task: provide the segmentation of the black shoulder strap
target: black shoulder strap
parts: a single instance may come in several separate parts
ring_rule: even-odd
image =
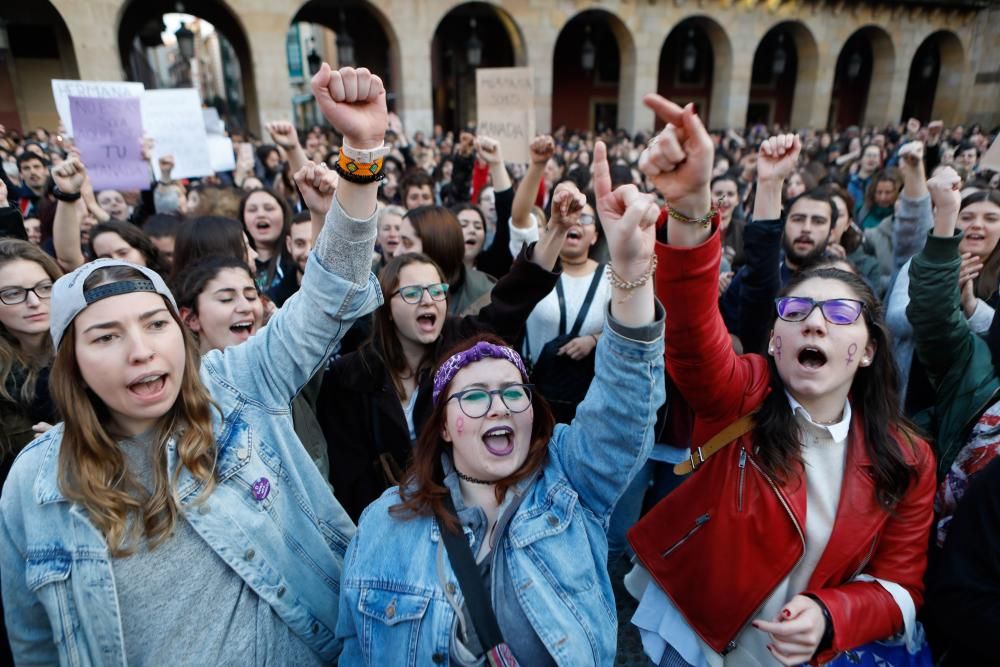
[[[564,290],[561,276],[556,285],[556,289],[560,313],[559,336],[561,336],[566,333],[566,325],[567,315]]]
[[[466,605],[470,614],[476,634],[485,653],[504,643],[498,623],[470,547],[461,526],[456,533],[441,525],[441,536],[448,553],[451,564],[464,596]],[[457,517],[457,513],[449,491],[445,496],[444,505],[448,512]]]
[[[592,302],[600,282],[604,274],[604,269],[605,265],[603,263],[598,265],[593,277],[584,301],[582,304],[570,334],[571,339],[577,337],[588,314]]]

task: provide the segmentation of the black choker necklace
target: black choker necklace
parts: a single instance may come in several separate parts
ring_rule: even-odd
[[[467,482],[476,484],[485,485],[492,485],[496,483],[495,481],[488,481],[475,478],[469,476],[464,474],[456,469],[456,473],[459,478]]]

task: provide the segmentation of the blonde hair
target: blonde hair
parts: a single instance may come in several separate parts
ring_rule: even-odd
[[[76,359],[75,330],[73,323],[68,327],[53,363],[50,385],[52,397],[63,415],[72,415],[66,420],[59,455],[59,486],[66,498],[83,506],[94,524],[104,536],[113,557],[128,556],[145,537],[151,550],[168,538],[176,524],[180,504],[176,487],[181,467],[186,468],[203,486],[196,503],[205,501],[215,488],[216,445],[212,429],[211,409],[219,410],[200,380],[199,371],[200,357],[195,343],[172,309],[167,307],[184,336],[185,363],[180,392],[174,404],[158,422],[154,433],[153,488],[148,492],[129,469],[116,438],[105,426],[109,421],[109,411],[101,399],[86,386]],[[143,277],[138,272],[127,267],[113,267],[93,272],[85,282],[85,290],[102,284]],[[177,438],[178,467],[168,475],[165,463],[167,439]]]
[[[52,350],[50,337],[45,338],[43,354],[38,356],[29,355],[21,347],[18,339],[0,323],[0,398],[27,406],[34,400],[37,381],[40,373],[51,362]],[[52,258],[36,246],[26,241],[15,239],[1,239],[0,244],[0,267],[17,260],[31,261],[39,264],[53,282],[62,276],[62,271]],[[8,387],[12,374],[23,370],[25,374],[19,391],[11,392],[17,387]]]

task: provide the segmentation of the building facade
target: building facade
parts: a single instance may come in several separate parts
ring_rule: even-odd
[[[475,67],[532,66],[536,128],[541,132],[563,124],[572,128],[621,127],[634,131],[654,127],[653,114],[641,104],[643,94],[654,90],[683,102],[693,101],[714,129],[773,122],[794,128],[890,124],[910,116],[952,124],[977,122],[992,128],[1000,122],[1000,6],[993,0],[907,0],[851,2],[844,0],[511,0],[499,2],[457,2],[453,0],[201,0],[187,2],[182,10],[210,22],[232,47],[242,82],[241,100],[248,128],[257,133],[268,119],[293,119],[293,98],[305,92],[289,61],[289,32],[296,23],[312,23],[350,37],[356,63],[369,66],[387,81],[392,103],[409,131],[429,131],[436,122],[449,129],[475,121]],[[154,32],[163,14],[177,11],[175,0],[38,0],[3,4],[0,15],[0,123],[20,128],[55,127],[57,120],[48,80],[52,78],[119,80],[137,77],[130,61],[142,36]],[[337,52],[330,38],[321,53]]]

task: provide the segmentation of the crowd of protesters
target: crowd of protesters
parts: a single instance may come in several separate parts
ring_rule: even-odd
[[[995,660],[990,631],[1000,626],[1000,283],[1000,174],[980,164],[997,131],[911,119],[897,127],[791,131],[787,127],[707,130],[694,108],[647,95],[661,132],[557,130],[529,141],[529,164],[508,164],[499,141],[467,131],[407,132],[387,106],[382,82],[366,70],[323,66],[312,82],[316,102],[330,126],[302,130],[276,119],[260,138],[232,129],[237,168],[197,179],[174,179],[174,156],[162,155],[144,192],[94,191],[85,162],[64,132],[0,130],[0,582],[5,622],[0,647],[17,664],[611,665],[621,622],[639,634],[650,665],[988,665]],[[638,605],[634,617],[618,619],[609,565],[629,557],[632,565],[623,583]]]

